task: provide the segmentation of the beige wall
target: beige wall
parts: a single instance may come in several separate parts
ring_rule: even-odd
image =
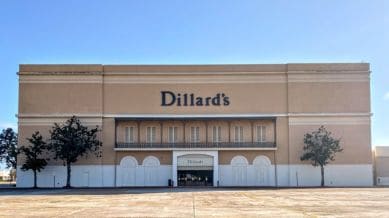
[[[220,151],[220,163],[227,163],[234,154],[246,155],[250,161],[259,154],[263,154],[279,164],[300,164],[304,134],[317,129],[322,123],[340,139],[344,151],[336,156],[335,164],[372,164],[370,137],[370,79],[369,64],[287,64],[265,65],[167,65],[159,66],[119,65],[20,65],[19,74],[19,133],[21,145],[36,130],[40,130],[46,136],[52,123],[75,114],[84,119],[99,119],[102,127],[103,155],[101,159],[93,158],[81,160],[77,164],[99,163],[110,164],[118,162],[123,155],[130,154],[137,155],[138,161],[148,154],[160,155],[164,163],[171,163],[171,152],[115,152],[115,117],[135,115],[189,115],[194,114],[221,115],[260,115],[277,118],[276,124],[265,120],[252,122],[246,120],[230,122],[230,137],[234,140],[234,125],[244,126],[244,141],[251,141],[253,137],[251,127],[264,122],[267,126],[267,139],[276,140],[277,151]],[[197,96],[212,97],[218,93],[224,93],[229,97],[230,106],[175,107],[161,107],[161,93],[164,90],[180,93],[193,93]],[[212,125],[222,126],[222,141],[228,141],[228,121],[209,121],[208,126],[208,141],[212,140]],[[206,142],[206,122],[186,122],[185,129],[186,140],[190,141],[190,125],[200,126],[200,142]],[[168,141],[168,127],[172,125],[179,127],[179,141],[183,141],[183,123],[179,121],[163,123],[162,137],[164,142]],[[146,127],[152,125],[157,127],[157,141],[161,139],[160,122],[142,122],[140,126],[140,142],[146,142]],[[137,127],[137,123],[120,121],[117,128],[117,141],[124,140],[124,127],[131,124]],[[135,128],[135,140],[137,140],[137,128]]]
[[[349,124],[340,124],[336,125],[332,124],[333,125],[324,125],[328,130],[332,132],[333,137],[340,139],[340,146],[344,149],[341,153],[337,153],[335,157],[335,161],[330,163],[339,164],[372,164],[371,150],[370,141],[370,125],[354,124],[355,125]],[[289,160],[291,164],[298,164],[303,163],[299,160],[303,153],[303,148],[304,144],[303,142],[304,134],[312,132],[317,130],[320,126],[319,124],[315,125],[289,125],[289,144],[290,160]],[[308,164],[310,162],[304,162]]]
[[[277,149],[276,154],[277,164],[288,164],[289,162],[289,126],[288,124],[289,122],[287,117],[278,117],[276,121],[276,143]]]
[[[103,137],[103,149],[102,158],[103,164],[114,164],[116,159],[116,152],[114,151],[115,145],[115,120],[112,118],[104,118],[103,121],[103,133],[102,131]]]
[[[18,145],[21,146],[30,146],[29,142],[28,142],[27,138],[31,138],[32,134],[38,131],[42,134],[43,140],[49,143],[50,138],[50,134],[49,132],[52,128],[54,122],[49,121],[40,125],[19,125]],[[74,165],[95,164],[101,164],[104,158],[108,157],[106,151],[109,150],[109,143],[105,143],[104,138],[103,140],[104,134],[103,132],[99,132],[98,137],[105,145],[101,147],[103,154],[103,158],[98,158],[91,153],[88,156],[80,157],[77,162],[73,163]],[[60,160],[55,160],[52,152],[42,154],[42,157],[49,158],[48,165],[61,165],[64,163]],[[18,165],[22,165],[25,161],[25,157],[21,153],[17,159]],[[90,125],[85,122],[84,124],[91,128],[95,127],[94,125]],[[63,121],[54,121],[60,123]],[[99,128],[101,129],[101,124]]]
[[[74,83],[75,84],[68,83],[64,84],[56,83],[51,84],[47,83],[19,83],[19,114],[39,114],[43,115],[56,114],[81,114],[85,113],[90,114],[95,114],[102,113],[102,84]]]
[[[334,112],[345,113],[343,112],[353,113],[370,112],[370,92],[369,81],[365,82],[322,82],[288,83],[289,112],[294,113],[310,112],[321,113],[327,113]]]
[[[215,113],[219,114],[238,113],[286,113],[286,89],[285,84],[280,83],[240,84],[179,84],[170,83],[172,84],[104,84],[104,112],[108,114],[145,114],[149,113],[154,114],[204,114]],[[212,97],[219,93],[223,93],[230,97],[230,106],[208,106],[196,107],[184,106],[178,107],[174,106],[164,107],[161,106],[161,91],[171,91],[177,93],[193,93],[197,96],[208,97]],[[250,107],[247,107],[247,102],[250,102]]]
[[[42,134],[44,140],[48,140],[50,138],[49,131],[52,128],[49,126],[36,126],[38,125],[30,126],[20,126],[19,124],[18,131],[18,145],[19,147],[24,146],[28,146],[30,145],[27,139],[27,138],[31,138],[32,134],[38,131]],[[19,154],[17,159],[17,163],[18,165],[22,165],[25,161],[25,158],[23,154]],[[53,155],[46,154],[48,155],[43,155],[48,158],[49,157]],[[52,161],[49,163],[53,163]]]
[[[21,65],[19,75],[19,114],[61,114],[65,113],[92,114],[149,114],[223,114],[268,113],[272,114],[301,113],[366,113],[370,112],[370,92],[368,64],[290,64],[286,65],[234,65],[208,66],[209,70],[205,70],[207,66],[171,66],[167,67],[158,66],[123,66],[81,65]],[[206,97],[212,97],[218,93],[225,93],[230,99],[230,106],[175,107],[177,106],[161,107],[161,91],[171,91],[177,93],[193,93],[197,96]],[[203,69],[203,73],[193,73]],[[160,73],[156,70],[160,67]]]

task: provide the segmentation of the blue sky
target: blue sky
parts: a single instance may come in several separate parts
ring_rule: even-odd
[[[140,1],[88,1],[84,0],[48,1],[37,0],[29,1],[1,0],[0,5],[0,91],[2,95],[0,106],[0,128],[16,126],[18,89],[16,72],[20,63],[91,63],[114,64],[209,64],[232,63],[279,63],[302,62],[371,62],[372,77],[371,88],[373,120],[372,137],[373,145],[389,145],[389,66],[389,1],[328,0],[318,1],[307,0],[293,1],[242,1],[192,0],[170,1],[166,0]]]

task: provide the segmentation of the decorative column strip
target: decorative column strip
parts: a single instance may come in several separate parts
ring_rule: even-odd
[[[140,134],[140,121],[137,121],[137,134],[138,132],[137,136],[138,134],[137,140],[138,138],[138,143],[141,143]]]
[[[185,129],[186,125],[186,121],[184,120],[183,120],[183,142],[186,143],[186,127]]]
[[[230,144],[231,140],[231,121],[228,121],[228,141]]]
[[[206,135],[206,140],[205,140],[207,145],[208,141],[208,121],[205,121],[205,125]]]
[[[252,120],[250,121],[251,127],[251,142],[254,143],[254,124]]]
[[[163,123],[161,120],[160,125],[160,143],[163,143]]]

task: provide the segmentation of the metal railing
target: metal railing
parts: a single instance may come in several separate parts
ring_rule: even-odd
[[[170,149],[179,148],[275,148],[276,144],[273,142],[225,142],[215,143],[211,142],[205,143],[133,143],[117,142],[115,147],[118,148],[144,149],[157,148],[163,148],[167,149],[172,148]]]

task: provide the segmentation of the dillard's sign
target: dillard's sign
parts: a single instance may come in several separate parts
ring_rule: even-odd
[[[230,104],[230,100],[228,96],[227,96],[223,93],[218,93],[214,96],[208,97],[195,96],[195,94],[191,93],[190,94],[186,93],[176,93],[169,91],[161,91],[161,106],[208,106],[212,105],[213,106],[227,106]]]

